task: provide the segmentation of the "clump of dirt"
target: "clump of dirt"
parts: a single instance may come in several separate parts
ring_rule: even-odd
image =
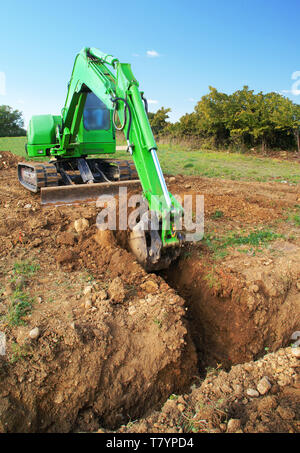
[[[191,393],[179,396],[174,394],[169,398],[160,411],[153,412],[148,417],[121,427],[119,431],[123,433],[141,432],[172,433],[193,432],[220,433],[224,432],[247,433],[261,432],[259,433],[277,433],[281,432],[292,433],[299,432],[300,401],[299,360],[293,355],[291,347],[266,355],[258,361],[233,366],[229,374],[222,370],[211,369],[204,381],[194,387]]]
[[[21,160],[24,160],[21,158],[19,158],[13,154],[8,151],[0,151],[0,170],[12,168],[16,168],[17,167],[17,163]]]

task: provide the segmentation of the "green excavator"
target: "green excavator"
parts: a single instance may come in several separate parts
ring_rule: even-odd
[[[129,234],[128,241],[129,247],[141,264],[149,271],[167,268],[172,261],[179,256],[183,235],[176,227],[178,218],[182,215],[182,206],[168,191],[156,152],[157,147],[147,115],[147,102],[132,72],[130,64],[120,62],[117,58],[103,53],[95,48],[84,48],[76,57],[64,107],[60,115],[38,115],[31,118],[28,129],[26,151],[28,157],[40,159],[49,156],[49,162],[42,161],[38,162],[19,162],[18,167],[18,180],[25,188],[35,193],[40,191],[42,204],[71,204],[78,201],[91,201],[103,194],[117,194],[120,187],[133,187],[141,185],[151,218],[155,217],[157,228],[151,228],[149,216],[144,216]],[[127,149],[133,160],[112,159],[98,156],[114,154],[116,150],[116,130],[123,130],[127,143]]]

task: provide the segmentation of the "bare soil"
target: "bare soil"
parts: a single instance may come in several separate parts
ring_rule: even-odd
[[[294,357],[290,347],[270,354],[257,361],[233,366],[228,374],[222,370],[209,370],[205,379],[197,385],[192,386],[191,391],[187,394],[171,396],[159,411],[154,411],[147,417],[140,420],[135,420],[118,430],[123,433],[134,432],[179,433],[185,432],[206,433],[276,433],[280,432],[291,433],[299,432],[300,424],[299,359]],[[270,389],[264,394],[260,394],[256,389],[258,384],[263,379],[268,380]],[[258,395],[249,396],[250,390]]]
[[[290,348],[279,350],[290,345],[292,333],[300,329],[300,250],[299,227],[288,220],[290,213],[296,212],[300,198],[299,187],[275,183],[247,183],[178,176],[168,185],[172,194],[199,193],[205,195],[205,229],[216,236],[264,227],[272,228],[280,237],[256,251],[229,247],[226,256],[216,257],[206,243],[190,244],[184,247],[180,259],[164,272],[148,275],[114,236],[99,234],[95,224],[98,209],[93,205],[54,207],[41,207],[38,195],[30,194],[18,184],[16,176],[16,157],[6,152],[0,152],[0,323],[0,330],[6,334],[7,353],[0,357],[0,432],[61,432],[111,430],[121,426],[120,431],[136,430],[152,432],[165,430],[222,432],[227,430],[230,418],[240,419],[239,431],[296,432],[299,403],[296,378],[298,363]],[[12,304],[25,293],[30,299],[33,307],[20,319],[20,326],[11,321]],[[266,374],[270,380],[273,389],[255,399],[244,395],[249,386],[254,386]],[[261,421],[261,413],[269,413],[272,406],[278,415],[274,423]],[[205,416],[197,401],[203,398],[205,407],[212,400],[210,409]],[[196,415],[206,423],[185,423]],[[73,223],[79,219],[86,219],[81,230]],[[37,326],[38,334],[33,339],[31,332]],[[212,383],[215,393],[206,392]],[[222,218],[215,217],[216,211],[222,211]],[[130,422],[143,417],[139,423]]]

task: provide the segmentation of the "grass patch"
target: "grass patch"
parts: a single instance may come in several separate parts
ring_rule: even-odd
[[[19,360],[24,358],[29,355],[29,353],[28,346],[23,345],[23,346],[18,345],[17,343],[13,342],[11,346],[12,350],[12,353],[10,358],[10,362],[11,364],[15,363]]]
[[[95,277],[90,273],[87,271],[83,271],[81,275],[80,274],[79,279],[84,283],[90,283],[90,284],[94,282],[95,281]]]
[[[187,169],[188,168],[194,168],[194,164],[192,163],[189,163],[185,164],[183,168]]]
[[[260,252],[263,250],[258,247],[266,247],[268,243],[275,240],[281,238],[285,237],[281,234],[275,233],[270,230],[255,230],[246,235],[240,235],[236,233],[232,233],[222,236],[217,237],[209,234],[204,236],[203,243],[213,252],[215,259],[220,259],[225,257],[228,252],[227,248],[231,247],[242,246],[251,246],[251,249],[239,249],[240,252],[248,253],[250,251],[253,255],[256,252]]]
[[[293,223],[297,226],[300,226],[300,216],[299,214],[295,214],[292,218]]]
[[[239,180],[264,182],[273,181],[278,182],[285,181],[295,184],[300,182],[300,173],[298,167],[292,162],[285,161],[269,158],[265,158],[237,153],[232,153],[220,151],[203,151],[201,150],[191,151],[179,146],[171,145],[160,145],[158,151],[158,155],[163,172],[167,174],[177,174],[203,176],[210,178],[220,178],[232,180]],[[132,159],[126,151],[118,151],[115,155],[116,158]],[[112,157],[108,155],[105,157]]]
[[[160,330],[162,327],[162,321],[156,318],[154,319],[153,320],[153,321],[158,327]]]
[[[216,210],[211,216],[212,219],[216,219],[223,218],[224,214],[223,211],[219,210]]]
[[[300,173],[295,163],[269,158],[265,158],[237,153],[232,153],[220,151],[205,151],[201,150],[191,151],[177,145],[159,145],[158,154],[163,171],[167,173],[177,174],[179,172],[186,175],[196,175],[210,177],[215,177],[234,180],[273,181],[286,181],[292,183],[296,183],[300,182]]]
[[[5,318],[7,322],[10,326],[16,326],[25,325],[26,323],[24,318],[30,314],[33,306],[33,299],[26,293],[20,289],[16,289],[11,297],[11,302],[9,307],[8,312]]]
[[[22,290],[23,287],[27,285],[28,279],[29,279],[39,270],[40,266],[39,264],[30,262],[26,260],[26,261],[15,262],[13,266],[13,273],[10,281],[11,281],[18,290]]]
[[[171,394],[168,399],[171,400],[175,400],[176,401],[177,400],[179,396],[175,394]]]
[[[286,214],[287,212],[287,218],[284,220],[280,220],[282,221],[286,221],[291,223],[295,226],[299,227],[300,225],[300,206],[299,204],[295,204],[297,205],[294,205],[294,209],[287,209]]]
[[[300,205],[296,204],[295,206],[295,210],[299,212],[297,212],[292,214],[292,213],[289,214],[288,221],[290,221],[296,226],[300,226]]]
[[[35,274],[39,269],[40,268],[39,264],[35,263],[32,263],[28,261],[22,261],[20,262],[15,262],[13,268],[13,273],[16,275],[31,276]]]
[[[216,290],[220,289],[221,285],[217,275],[216,275],[214,267],[213,268],[209,273],[204,276],[204,279],[207,283],[210,289],[214,289]]]
[[[275,233],[270,230],[257,230],[252,232],[251,232],[246,236],[241,236],[235,233],[228,236],[225,240],[225,246],[244,245],[250,245],[255,246],[264,245],[271,241],[276,239],[284,237],[280,234]]]

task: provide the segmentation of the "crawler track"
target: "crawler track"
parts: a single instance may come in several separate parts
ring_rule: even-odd
[[[70,185],[83,184],[75,159],[61,161],[52,161],[48,163],[40,163],[22,162],[18,164],[18,178],[20,183],[27,189],[35,193],[39,192],[42,188],[59,186],[64,185]],[[102,159],[88,159],[87,161],[90,167],[96,183],[107,182],[113,182],[130,180],[134,180],[138,178],[134,163],[126,160]]]

